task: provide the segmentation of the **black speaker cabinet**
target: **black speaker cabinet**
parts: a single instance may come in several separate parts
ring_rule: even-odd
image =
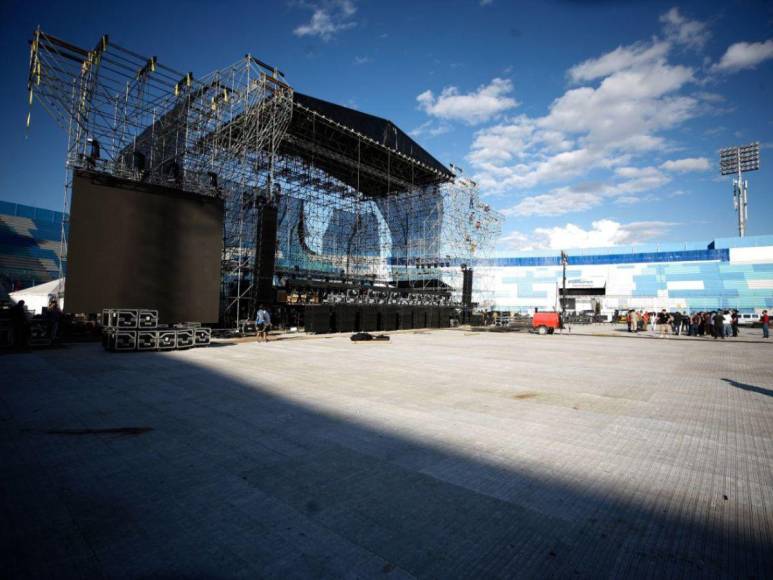
[[[440,322],[440,309],[436,307],[428,309],[428,328],[439,328]]]
[[[158,350],[173,350],[176,348],[177,338],[177,331],[173,329],[167,329],[158,331]]]
[[[398,324],[397,308],[392,306],[384,306],[380,308],[381,318],[381,330],[388,331],[397,330]]]
[[[331,332],[331,308],[326,305],[311,305],[304,308],[304,328],[306,332],[321,334],[326,334]]]
[[[140,309],[138,312],[138,329],[156,329],[158,325],[159,319],[159,315],[157,310],[144,309]]]
[[[208,346],[211,341],[211,329],[207,327],[201,327],[194,329],[194,340],[195,346]]]
[[[409,307],[400,307],[398,311],[399,318],[398,323],[400,329],[413,329],[414,325],[413,308]]]
[[[190,348],[194,346],[194,330],[187,328],[185,329],[176,329],[176,349],[183,349]]]
[[[158,331],[154,330],[139,330],[137,334],[137,351],[153,351],[158,349]]]
[[[378,330],[378,311],[376,306],[361,306],[359,310],[359,331],[364,332],[373,332]]]
[[[350,305],[341,304],[334,307],[334,331],[350,333],[355,331],[355,324],[356,310],[354,306]]]
[[[131,351],[136,350],[137,344],[137,330],[116,330],[114,334],[113,350],[118,351]]]

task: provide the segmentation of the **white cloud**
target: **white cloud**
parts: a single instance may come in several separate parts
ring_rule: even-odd
[[[321,4],[313,4],[309,5],[313,10],[312,16],[309,22],[296,27],[293,32],[297,36],[302,37],[307,36],[318,37],[324,41],[329,41],[338,33],[356,26],[352,18],[356,12],[356,7],[351,0],[335,0]]]
[[[668,160],[659,166],[666,171],[679,172],[706,171],[712,167],[708,158],[700,157],[698,158],[687,158],[675,160]]]
[[[670,181],[670,177],[667,176],[654,167],[649,166],[647,167],[622,167],[615,170],[615,175],[627,179],[616,186],[617,193],[632,193],[653,190],[663,186]]]
[[[492,4],[493,4],[493,0],[479,0],[480,7],[481,6],[488,6]]]
[[[568,187],[554,190],[547,194],[526,197],[517,204],[502,211],[505,216],[516,216],[520,217],[531,216],[554,216],[568,213],[585,211],[600,204],[604,198],[596,193],[575,191]]]
[[[568,74],[573,82],[591,81],[624,70],[640,65],[653,62],[664,58],[671,46],[666,42],[656,42],[654,43],[636,43],[627,47],[620,46],[596,59],[589,59],[569,69]]]
[[[410,135],[414,137],[418,137],[426,135],[433,137],[445,134],[451,131],[451,126],[444,122],[437,123],[433,120],[429,120],[410,131]]]
[[[539,248],[564,249],[606,247],[621,245],[633,245],[661,238],[665,234],[678,223],[661,221],[648,221],[632,222],[625,224],[609,219],[602,219],[592,222],[590,229],[586,229],[571,223],[550,228],[536,228],[531,236],[522,236],[527,246],[519,249],[535,249]],[[518,242],[519,236],[512,236],[509,241],[511,245]]]
[[[732,45],[728,48],[718,63],[713,66],[712,70],[720,72],[734,72],[746,69],[752,69],[764,61],[773,58],[773,38],[763,42],[750,43],[744,42],[739,42]]]
[[[599,248],[623,245],[635,245],[660,239],[679,223],[660,221],[641,221],[624,224],[611,219],[593,221],[589,229],[571,223],[549,228],[536,228],[530,233],[511,231],[503,235],[497,242],[497,248],[501,251],[526,251],[542,249],[567,250],[583,248]]]
[[[668,39],[676,43],[695,49],[699,49],[703,47],[710,36],[710,32],[704,22],[688,19],[682,15],[677,7],[673,7],[666,13],[660,16],[660,20],[664,27],[664,31]]]
[[[432,116],[447,120],[463,121],[469,124],[477,124],[491,119],[505,111],[517,106],[518,102],[509,95],[513,89],[511,81],[495,77],[489,84],[480,86],[476,91],[466,94],[460,94],[457,87],[445,87],[437,97],[429,89],[417,96],[420,109]]]
[[[591,228],[586,230],[576,225],[569,223],[562,227],[544,228],[535,228],[535,235],[544,239],[547,247],[555,249],[606,247],[620,245],[629,245],[641,243],[662,237],[670,229],[677,224],[672,222],[656,221],[643,221],[624,224],[608,219],[603,219],[592,222]]]
[[[526,217],[531,216],[554,216],[586,211],[601,205],[607,201],[612,201],[617,204],[632,204],[659,200],[652,192],[670,182],[671,178],[654,167],[632,167],[627,166],[617,168],[613,174],[618,178],[605,181],[587,182],[555,188],[546,193],[521,198],[516,204],[501,211],[506,216]]]
[[[697,114],[700,103],[696,98],[675,94],[693,80],[693,70],[687,67],[669,64],[661,59],[609,74],[597,87],[580,87],[570,89],[552,103],[547,115],[535,118],[522,115],[477,131],[467,158],[476,170],[475,180],[493,193],[536,186],[580,176],[596,168],[614,168],[628,163],[632,157],[664,147],[665,141],[660,132],[674,128]]]
[[[366,64],[372,62],[372,58],[371,58],[367,56],[355,56],[353,62],[353,64],[357,65],[361,65]]]

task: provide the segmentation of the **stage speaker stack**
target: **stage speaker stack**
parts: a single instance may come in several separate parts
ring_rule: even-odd
[[[158,310],[144,309],[104,309],[102,315],[102,320],[104,324],[102,344],[107,351],[148,351],[186,349],[210,344],[211,330],[202,326],[197,321],[177,325],[173,327],[163,327],[158,324]]]
[[[29,345],[33,347],[46,346],[50,346],[52,342],[49,332],[48,322],[44,320],[33,320],[30,322],[29,333]]]
[[[273,283],[275,264],[278,210],[275,205],[265,205],[260,209],[259,230],[257,234],[256,261],[255,272],[256,288],[255,293],[256,305],[264,304],[269,305],[274,303],[275,299]]]

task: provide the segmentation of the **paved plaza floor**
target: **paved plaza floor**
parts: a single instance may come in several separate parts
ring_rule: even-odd
[[[502,334],[446,330],[395,333],[389,343],[351,343],[346,336],[221,345],[181,352],[112,354],[91,343],[0,357],[0,575],[4,578],[408,578],[603,578],[770,577],[773,567],[773,345],[761,341],[631,340],[609,336]]]

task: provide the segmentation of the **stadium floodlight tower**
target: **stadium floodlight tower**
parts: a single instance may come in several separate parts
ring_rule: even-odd
[[[760,144],[756,142],[748,145],[725,148],[720,150],[720,167],[721,175],[735,175],[733,182],[733,194],[734,206],[738,214],[738,220],[739,236],[744,238],[748,216],[747,210],[748,192],[748,181],[743,179],[742,173],[759,169],[760,159]]]

